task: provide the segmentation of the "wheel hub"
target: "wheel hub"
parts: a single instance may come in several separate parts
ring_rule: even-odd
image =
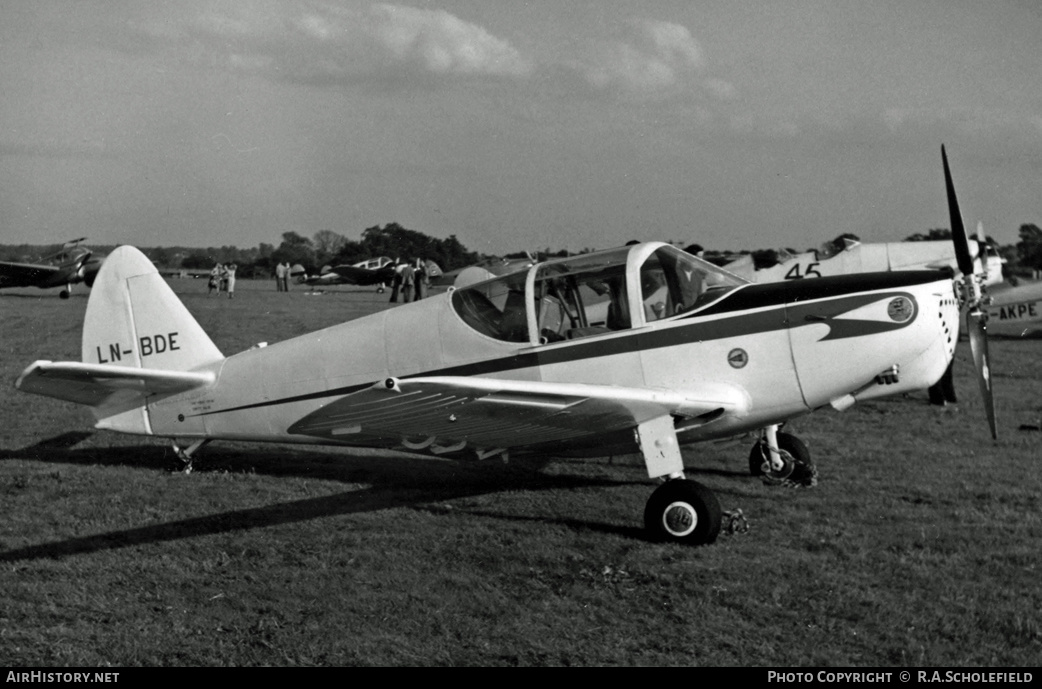
[[[770,477],[774,479],[786,479],[794,472],[795,462],[791,454],[785,450],[779,448],[779,455],[781,462],[781,466],[777,469],[772,466],[770,452],[766,447],[763,451],[765,456],[763,467],[763,472]]]
[[[698,516],[696,511],[690,504],[683,502],[675,502],[667,506],[663,513],[663,526],[670,534],[676,537],[681,537],[686,536],[694,531],[698,523]]]

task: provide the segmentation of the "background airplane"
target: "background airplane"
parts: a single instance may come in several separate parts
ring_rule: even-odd
[[[303,266],[299,264],[292,266],[290,273],[301,284],[306,284],[313,287],[324,285],[338,285],[342,284],[364,286],[378,285],[378,292],[383,292],[386,284],[390,283],[393,279],[395,274],[395,262],[390,258],[383,256],[349,265],[323,266],[318,275],[308,275]]]
[[[0,262],[0,288],[21,287],[31,286],[43,289],[57,287],[65,287],[59,294],[60,298],[67,299],[71,293],[72,285],[82,282],[90,288],[105,258],[94,255],[92,251],[80,245],[87,238],[79,238],[65,243],[58,252],[42,259],[45,263]]]
[[[988,330],[990,334],[1012,337],[1027,337],[1042,336],[1042,282],[1031,282],[1021,281],[1015,284],[1009,282],[989,288],[986,308],[988,317]]]
[[[751,255],[744,255],[732,261],[721,263],[727,270],[753,282],[770,282],[856,273],[871,272],[952,268],[958,271],[958,263],[952,241],[912,241],[877,243],[865,243],[849,238],[842,238],[825,244],[820,249],[796,254],[781,251],[775,265],[756,268]],[[974,261],[983,258],[984,285],[996,285],[1002,283],[1002,260],[995,249],[986,242],[982,227],[978,223],[977,240],[969,243],[970,256]]]
[[[308,285],[313,288],[317,286],[342,284],[363,286],[378,285],[377,293],[383,293],[387,285],[392,283],[396,274],[405,264],[386,257],[379,257],[351,265],[324,266],[318,276],[308,276],[303,266],[296,264],[291,269],[291,276],[296,277],[299,283]],[[432,278],[442,276],[442,270],[435,261],[425,260],[425,264],[428,276]]]
[[[457,288],[463,287],[492,278],[523,270],[535,265],[536,259],[530,254],[526,253],[524,257],[507,258],[503,257],[489,257],[472,265],[443,273],[436,281],[432,282],[435,286],[453,286]]]

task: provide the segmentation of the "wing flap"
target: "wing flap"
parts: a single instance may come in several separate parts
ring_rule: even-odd
[[[137,393],[142,399],[153,394],[170,394],[181,392],[212,383],[216,376],[211,372],[186,372],[70,362],[37,361],[27,367],[15,382],[15,387],[24,391],[91,406],[102,405],[115,394]]]
[[[300,419],[288,429],[290,433],[343,441],[356,434],[389,438],[436,438],[444,444],[465,441],[473,446],[506,448],[577,439],[599,433],[633,427],[650,419],[668,415],[696,423],[698,418],[715,419],[727,412],[740,412],[746,405],[744,392],[730,385],[705,386],[698,397],[669,391],[611,386],[455,377],[423,377],[403,380],[390,378],[362,391],[347,395]]]

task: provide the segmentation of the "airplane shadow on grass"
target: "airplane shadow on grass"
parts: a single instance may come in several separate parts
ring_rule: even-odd
[[[430,503],[507,491],[613,487],[647,482],[643,479],[626,480],[574,475],[552,475],[538,472],[550,457],[513,459],[506,465],[496,459],[476,462],[438,460],[400,453],[365,456],[312,452],[295,447],[267,446],[263,449],[211,446],[197,459],[196,472],[255,473],[274,476],[290,476],[368,484],[368,488],[337,494],[221,513],[29,546],[0,553],[0,562],[55,558],[194,537],[266,527],[332,516],[370,512],[399,507],[430,509]],[[158,470],[173,463],[173,450],[155,445],[73,448],[93,434],[85,431],[68,432],[19,450],[0,450],[0,459],[23,459],[51,463],[99,466],[119,466]],[[641,528],[558,517],[535,520],[632,538],[644,538]],[[497,518],[513,519],[509,514],[496,514]],[[533,517],[515,517],[522,521],[533,521]]]

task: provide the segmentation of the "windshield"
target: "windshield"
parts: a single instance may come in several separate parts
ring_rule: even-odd
[[[525,303],[525,286],[526,272],[520,272],[455,290],[451,297],[453,308],[470,327],[485,335],[499,340],[522,343],[529,341]]]
[[[661,246],[642,263],[640,271],[641,297],[646,323],[699,309],[719,299],[733,289],[747,282],[741,278],[715,265],[669,246]]]
[[[552,342],[605,333],[630,328],[626,274],[628,247],[590,254],[539,265],[535,283],[536,318],[540,341]]]

